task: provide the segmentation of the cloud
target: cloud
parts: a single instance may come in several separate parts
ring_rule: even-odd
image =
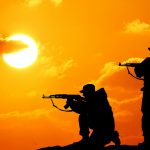
[[[0,54],[5,53],[11,53],[16,52],[21,49],[27,48],[28,46],[28,45],[23,43],[20,41],[14,40],[16,41],[12,40],[7,40],[7,38],[3,39],[5,38],[0,38]]]
[[[113,98],[112,94],[111,97],[108,97],[109,102],[113,109],[113,114],[114,112],[115,119],[125,121],[126,119],[124,118],[133,117],[133,114],[136,115],[138,110],[140,112],[141,103],[142,95],[136,94],[133,95],[132,93],[132,96],[125,98],[120,99],[118,98]],[[123,95],[126,95],[128,93],[124,92]],[[125,97],[127,96],[123,96]]]
[[[56,7],[60,5],[63,1],[64,0],[50,0]]]
[[[73,59],[70,59],[64,62],[58,66],[59,65],[52,65],[50,59],[51,58],[47,58],[46,60],[45,58],[45,62],[43,58],[42,60],[43,66],[43,70],[41,71],[41,75],[53,77],[63,78],[65,76],[65,72],[69,69],[73,67],[75,64]]]
[[[125,31],[124,29],[125,33],[142,33],[148,31],[150,31],[150,24],[143,22],[138,19],[136,20],[135,20],[129,23],[125,26]]]
[[[139,100],[140,98],[141,100],[141,95],[137,95],[139,96],[135,96],[131,98],[126,99],[122,99],[122,101],[117,100],[112,98],[109,98],[111,102],[112,103],[113,103],[118,106],[124,105],[130,103],[131,102],[135,102]]]
[[[38,92],[36,91],[30,91],[32,92],[28,92],[27,95],[29,97],[34,97],[38,95]]]
[[[106,63],[102,69],[101,69],[99,78],[96,80],[90,81],[96,85],[100,84],[102,82],[107,78],[113,75],[118,72],[122,71],[123,70],[127,68],[125,67],[120,67],[118,63],[117,65],[115,62],[110,62]],[[144,59],[142,58],[129,58],[129,59],[121,63],[123,64],[128,63],[133,63],[131,62],[137,63],[142,61]]]
[[[26,0],[26,2],[29,7],[33,7],[41,5],[42,3],[46,1],[47,2],[52,2],[50,3],[54,4],[54,6],[58,7],[60,5],[62,5],[60,4],[64,1],[62,0],[46,0],[48,1],[44,0]]]
[[[72,129],[72,127],[70,125],[73,121],[75,117],[76,116],[72,116],[74,115],[70,113],[65,115],[60,112],[56,109],[55,108],[51,110],[42,108],[41,109],[37,109],[30,111],[21,112],[17,111],[14,111],[6,113],[1,113],[0,116],[0,122],[1,122],[0,126],[0,130],[8,128],[8,129],[12,129],[17,130],[17,125],[18,127],[27,128],[23,125],[26,124],[32,129],[36,125],[37,128],[43,127],[43,129],[46,125],[49,129],[50,132],[51,128],[57,129],[53,131],[55,132],[56,134],[58,129],[62,131],[68,132],[72,132],[73,131],[68,131],[68,129]],[[66,118],[67,115],[70,119],[65,121],[64,121]],[[60,127],[60,123],[61,121],[61,125]],[[36,124],[37,123],[39,124]]]
[[[2,119],[17,118],[23,118],[34,119],[38,118],[42,116],[45,116],[49,118],[50,116],[50,111],[45,109],[38,109],[36,110],[35,110],[31,112],[21,112],[23,113],[16,111],[10,112],[2,114],[0,114],[0,121]]]
[[[74,137],[74,133],[77,129],[77,127],[72,130],[72,126],[70,125],[72,121],[72,117],[66,119],[66,116],[70,114],[71,115],[70,113],[65,114],[65,115],[57,110],[56,109],[52,110],[41,108],[42,109],[38,109],[29,111],[20,112],[22,111],[14,111],[6,113],[1,113],[0,116],[0,132],[2,136],[1,135],[0,141],[1,139],[0,149],[6,150],[11,149],[16,150],[21,149],[26,149],[30,150],[33,149],[37,149],[43,146],[44,145],[56,145],[59,140],[60,144],[65,144],[71,142],[70,138]],[[64,135],[66,135],[66,138],[64,138]]]
[[[44,1],[42,0],[26,0],[26,2],[29,7],[33,7],[39,5]]]
[[[0,116],[0,121],[4,123],[1,123],[0,126],[1,127],[8,122],[8,123],[10,122],[14,123],[15,126],[15,122],[26,122],[30,121],[33,122],[43,120],[43,121],[46,120],[53,126],[53,125],[56,126],[56,125],[60,120],[61,117],[59,115],[58,117],[58,110],[56,109],[50,110],[46,109],[42,108],[44,109],[40,108],[42,109],[37,109],[30,111],[21,112],[17,111],[14,111],[6,113],[1,113]],[[66,122],[65,122],[63,123],[61,124],[65,126],[66,126]],[[63,115],[62,117],[63,118]]]
[[[123,143],[132,143],[130,144],[136,143],[140,140],[142,140],[141,125],[141,103],[142,95],[137,94],[134,93],[133,95],[133,92],[131,96],[127,98],[123,98],[121,99],[118,97],[114,98],[110,98],[110,96],[108,99],[112,107],[113,113],[114,114],[115,124],[116,130],[118,130],[120,134],[122,144]],[[129,93],[124,92],[123,95],[123,97],[127,97],[125,96]],[[132,136],[135,135],[137,136],[135,137],[130,138],[130,140],[126,140],[131,136]],[[126,90],[127,91],[128,91],[127,87]],[[115,92],[119,92],[121,91],[117,91]],[[109,95],[112,96],[112,94]]]
[[[52,45],[49,43],[44,45],[42,45],[40,49],[41,49],[41,56],[38,61],[38,63],[41,69],[39,73],[39,76],[46,77],[52,77],[63,78],[66,74],[67,71],[73,67],[77,65],[76,64],[73,59],[69,58],[64,58],[64,55],[62,51],[60,45],[59,47]],[[47,44],[50,47],[46,47]]]

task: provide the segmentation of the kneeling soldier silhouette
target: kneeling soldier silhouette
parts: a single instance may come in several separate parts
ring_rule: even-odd
[[[112,109],[108,101],[107,96],[107,95],[104,88],[100,88],[100,89],[96,91],[95,89],[95,85],[91,84],[86,84],[80,92],[83,94],[84,101],[78,101],[70,98],[69,97],[67,101],[67,105],[75,112],[79,114],[79,120],[80,134],[83,138],[78,142],[76,143],[87,144],[91,146],[95,149],[102,148],[107,144],[109,144],[112,140],[116,146],[120,146],[120,141],[118,132],[116,131],[115,130],[115,123],[113,114]],[[90,129],[92,129],[92,133],[90,135]]]

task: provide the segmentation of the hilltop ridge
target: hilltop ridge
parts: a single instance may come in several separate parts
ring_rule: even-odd
[[[59,145],[55,146],[47,147],[40,148],[37,150],[94,150],[93,147],[85,146],[87,147],[79,146],[78,146],[74,144],[69,144],[71,145],[61,146],[57,146]],[[144,148],[142,147],[137,146],[139,145],[121,145],[118,147],[117,147],[113,145],[111,145],[104,147],[103,150],[144,150]]]

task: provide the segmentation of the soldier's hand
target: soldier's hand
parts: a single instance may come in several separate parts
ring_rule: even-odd
[[[64,108],[67,109],[73,101],[73,99],[71,98],[67,98],[66,105],[65,104]]]
[[[66,110],[69,106],[69,105],[67,102],[66,105],[64,107]]]

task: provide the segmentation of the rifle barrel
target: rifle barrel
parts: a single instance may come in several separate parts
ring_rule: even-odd
[[[141,63],[129,63],[121,64],[119,61],[119,66],[124,66],[131,67],[135,67]]]
[[[56,98],[65,99],[70,98],[77,99],[81,99],[84,97],[79,96],[81,95],[71,94],[57,94],[46,96],[43,94],[42,98]]]

